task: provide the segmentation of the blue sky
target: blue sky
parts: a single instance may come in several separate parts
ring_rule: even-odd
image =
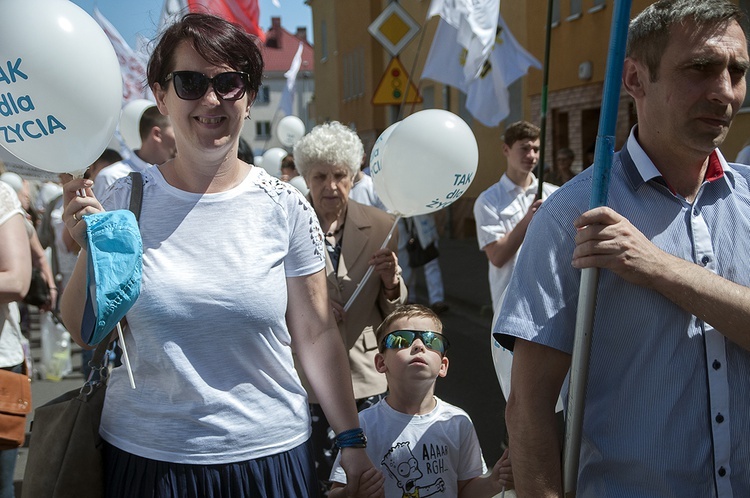
[[[71,0],[91,15],[95,6],[119,32],[133,49],[136,45],[136,34],[140,34],[150,39],[155,35],[164,0]],[[281,8],[276,8],[271,0],[259,0],[260,6],[260,23],[263,30],[271,26],[271,17],[281,17],[282,26],[293,34],[298,26],[307,27],[308,39],[313,42],[311,8],[304,4],[304,0],[279,0]]]

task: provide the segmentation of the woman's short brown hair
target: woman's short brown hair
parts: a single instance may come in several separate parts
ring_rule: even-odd
[[[248,91],[251,103],[257,94],[260,86],[264,65],[257,38],[247,33],[239,26],[214,15],[199,13],[188,13],[169,27],[162,33],[149,61],[147,71],[147,79],[149,87],[153,88],[155,83],[165,86],[166,77],[175,69],[174,53],[180,43],[186,41],[208,62],[217,66],[227,65],[235,70],[248,74]]]

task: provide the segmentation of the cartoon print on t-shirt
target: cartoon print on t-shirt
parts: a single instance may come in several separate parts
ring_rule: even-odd
[[[445,490],[445,484],[443,479],[439,478],[432,484],[425,486],[418,486],[416,482],[424,476],[419,468],[417,459],[414,456],[410,447],[410,442],[399,442],[386,453],[381,463],[387,470],[392,479],[396,481],[396,485],[402,490],[403,498],[422,498],[436,494]]]

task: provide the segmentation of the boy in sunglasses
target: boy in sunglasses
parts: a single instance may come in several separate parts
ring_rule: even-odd
[[[427,496],[489,498],[513,487],[512,470],[507,450],[488,475],[477,436],[469,416],[462,410],[435,397],[434,390],[437,378],[446,376],[449,364],[446,354],[449,342],[442,332],[442,322],[432,310],[422,305],[404,305],[388,315],[376,331],[379,348],[374,360],[377,371],[386,375],[390,392],[387,397],[359,414],[360,423],[368,437],[365,449],[375,465],[379,463],[384,471],[385,498],[423,497]],[[346,497],[346,477],[337,457],[331,476],[332,485],[329,498]]]

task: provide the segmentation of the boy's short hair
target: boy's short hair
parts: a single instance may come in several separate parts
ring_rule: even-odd
[[[535,140],[540,138],[541,131],[539,127],[527,121],[519,121],[510,125],[505,131],[503,137],[504,142],[508,147],[512,147],[514,143],[520,140]]]
[[[407,304],[398,307],[386,317],[376,330],[376,338],[379,351],[382,351],[381,343],[386,334],[386,332],[394,322],[402,318],[427,318],[432,320],[436,326],[434,332],[443,332],[443,325],[437,314],[431,309],[425,306],[417,304]]]
[[[281,162],[280,169],[289,169],[296,170],[296,166],[293,154],[289,154],[283,158]]]

